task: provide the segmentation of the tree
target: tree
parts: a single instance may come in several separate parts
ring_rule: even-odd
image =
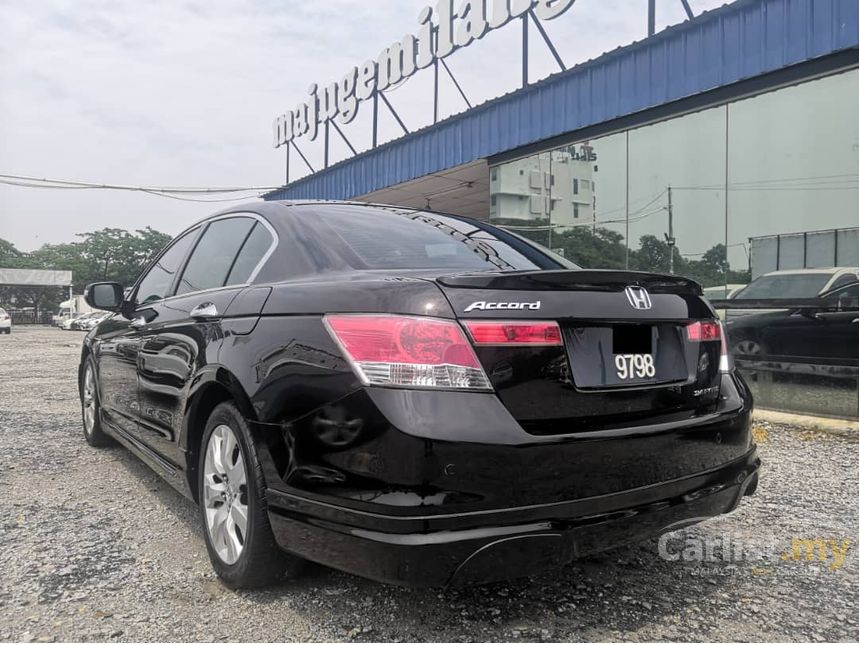
[[[625,265],[625,258],[626,252],[623,235],[610,229],[597,227],[593,230],[589,227],[577,226],[562,232],[553,233],[552,242],[553,249],[562,249],[564,257],[584,267],[624,269]]]
[[[77,235],[82,241],[59,244],[46,244],[31,253],[24,253],[15,248],[10,242],[0,239],[0,267],[64,270],[72,271],[74,293],[81,293],[87,283],[108,280],[131,286],[151,257],[170,241],[170,236],[148,227],[131,233],[122,229],[109,228]],[[0,302],[11,303],[37,308],[54,307],[65,298],[65,289],[49,288],[10,287],[0,287]]]
[[[630,252],[630,268],[645,271],[651,271],[661,273],[668,273],[669,269],[670,248],[668,244],[655,236],[648,234],[640,237],[640,249]],[[688,268],[688,263],[680,253],[679,249],[675,245],[672,249],[674,256],[674,273],[685,276]]]

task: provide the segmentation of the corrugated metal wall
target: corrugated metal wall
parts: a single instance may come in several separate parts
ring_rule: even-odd
[[[829,54],[858,46],[858,0],[740,0],[668,29],[648,39],[614,51],[528,87],[506,95],[296,181],[266,196],[270,199],[345,199],[603,122]]]

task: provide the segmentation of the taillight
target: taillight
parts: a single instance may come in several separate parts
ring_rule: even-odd
[[[720,324],[716,321],[697,321],[687,326],[687,336],[689,341],[719,341],[722,337]]]
[[[473,320],[463,322],[476,345],[538,346],[558,346],[562,345],[561,333],[558,324],[552,321],[481,321]]]
[[[719,368],[721,372],[730,372],[734,369],[734,365],[732,357],[728,349],[728,339],[724,324],[721,320],[718,324],[720,328],[721,350]]]
[[[324,316],[324,323],[351,363],[359,379],[366,385],[379,385],[400,387],[491,390],[491,385],[461,327],[454,321],[429,318],[394,315],[337,314]]]
[[[724,325],[721,321],[699,321],[691,323],[687,327],[687,336],[688,340],[696,342],[703,341],[720,341],[720,357],[719,368],[721,372],[730,372],[733,368],[733,362],[728,351],[727,338]]]

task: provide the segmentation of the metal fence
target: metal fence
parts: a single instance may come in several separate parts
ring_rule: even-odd
[[[48,325],[52,324],[52,311],[42,311],[37,314],[34,310],[18,309],[7,309],[12,321],[13,325],[30,325],[37,324]]]

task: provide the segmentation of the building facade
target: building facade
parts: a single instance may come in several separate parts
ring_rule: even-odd
[[[435,209],[484,219],[527,236],[590,268],[644,270],[688,275],[722,298],[774,270],[809,271],[806,291],[771,291],[770,297],[818,297],[828,285],[821,269],[858,269],[858,3],[854,0],[739,0],[635,43],[365,152],[271,192],[267,199],[352,199]],[[774,340],[759,344],[759,355],[743,362],[764,407],[857,417],[857,347],[844,354],[814,347],[807,356],[767,362],[780,351]],[[825,335],[833,331],[822,324],[816,332]]]

